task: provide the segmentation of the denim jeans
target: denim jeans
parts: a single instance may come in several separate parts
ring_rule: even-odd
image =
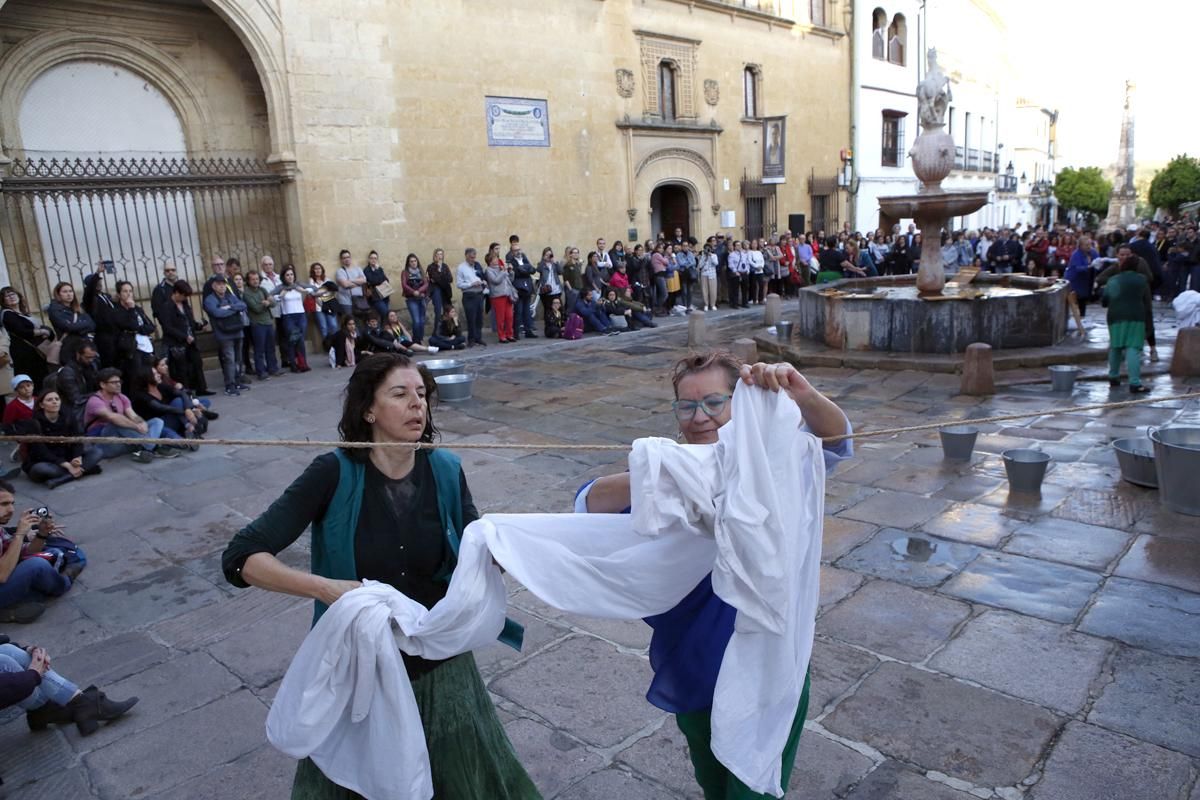
[[[464,293],[462,299],[468,331],[468,342],[475,343],[482,343],[482,337],[484,300],[482,293]]]
[[[338,331],[338,319],[336,314],[326,312],[318,310],[314,315],[318,329],[324,341]]]
[[[518,298],[514,310],[514,330],[515,334],[523,334],[527,335],[534,334],[534,323],[531,306],[531,294],[528,292],[518,292]]]
[[[42,707],[49,701],[64,707],[80,692],[76,685],[52,670],[47,670],[43,676],[40,685],[27,697],[17,702],[19,707],[25,710],[32,710]],[[28,670],[32,660],[30,654],[14,644],[0,645],[0,673],[19,673]]]
[[[164,425],[161,418],[152,418],[147,420],[148,432],[144,435],[132,429],[117,426],[110,423],[104,425],[95,433],[89,431],[89,435],[108,437],[117,436],[134,440],[145,438],[159,438],[164,436]],[[139,448],[137,444],[133,442],[129,445],[115,444],[101,444],[97,446],[101,453],[103,458],[114,458]],[[144,449],[153,451],[157,445],[149,444]],[[178,438],[176,435],[166,434],[167,438]]]
[[[433,328],[436,329],[440,324],[446,304],[441,289],[433,287],[430,293],[430,297],[433,307]]]
[[[275,351],[275,328],[273,324],[252,324],[251,329],[253,342],[254,362],[255,373],[260,378],[267,374],[278,371],[279,366]]]
[[[282,318],[286,334],[285,345],[293,365],[297,365],[296,361],[297,357],[302,361],[306,361],[306,353],[305,340],[307,325],[307,321],[304,313],[285,314]]]
[[[414,342],[419,344],[424,342],[425,334],[425,313],[426,311],[424,298],[411,298],[406,298],[406,304],[412,323],[412,334]],[[383,318],[386,323],[386,314],[384,314]]]
[[[71,580],[60,572],[49,562],[41,558],[28,558],[18,563],[6,581],[0,584],[0,608],[10,607],[24,602],[44,600],[48,597],[56,597],[65,593],[72,585]],[[14,541],[10,546],[19,546]]]
[[[241,364],[237,354],[240,350],[242,342],[242,337],[228,340],[218,340],[218,345],[221,357],[221,363],[225,388],[230,389],[235,387],[241,374]]]

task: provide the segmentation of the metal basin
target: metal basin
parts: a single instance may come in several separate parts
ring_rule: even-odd
[[[451,402],[462,401],[471,399],[475,375],[457,374],[443,375],[435,378],[438,390],[438,396],[440,400]]]
[[[1053,392],[1072,392],[1076,378],[1080,370],[1077,367],[1068,365],[1056,365],[1047,367],[1050,373]]]
[[[973,450],[979,430],[976,426],[962,425],[964,426],[952,426],[940,429],[939,434],[944,454],[944,458],[950,460],[969,460],[972,456]]]
[[[1162,503],[1170,510],[1187,515],[1200,516],[1200,427],[1177,426],[1168,428],[1152,429],[1148,432],[1153,443],[1158,487]]]
[[[1116,453],[1122,476],[1125,480],[1136,485],[1154,489],[1158,488],[1153,442],[1147,437],[1135,437],[1115,440],[1112,445]]]
[[[1020,448],[1003,451],[1002,458],[1010,484],[1010,491],[1021,493],[1040,494],[1041,485],[1051,459],[1050,455],[1038,450]]]
[[[791,340],[794,323],[791,321],[785,321],[781,320],[776,323],[776,334],[778,341],[787,342]]]
[[[458,374],[465,374],[465,362],[458,359],[436,359],[422,362],[421,365],[435,378],[445,375]]]

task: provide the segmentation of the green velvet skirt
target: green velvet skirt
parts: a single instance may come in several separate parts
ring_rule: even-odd
[[[413,681],[412,686],[420,714],[429,756],[435,800],[540,800],[541,796],[519,761],[497,717],[472,655],[467,653],[449,660]],[[330,781],[309,758],[299,762],[292,790],[292,800],[360,800],[360,795]]]

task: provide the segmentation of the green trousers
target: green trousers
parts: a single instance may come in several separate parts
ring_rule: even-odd
[[[1128,372],[1130,386],[1136,386],[1142,384],[1140,375],[1142,348],[1124,347],[1109,347],[1109,378],[1114,379],[1120,378],[1121,364],[1125,360]]]
[[[705,800],[774,800],[772,795],[753,792],[716,759],[711,750],[711,709],[702,711],[676,715],[677,724],[687,740],[696,778],[704,794]],[[786,742],[782,757],[782,784],[785,791],[792,771],[809,702],[810,676],[806,675],[804,687],[790,733]]]

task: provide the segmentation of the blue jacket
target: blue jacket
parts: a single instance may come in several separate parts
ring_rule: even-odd
[[[234,295],[231,290],[227,289],[223,297],[218,297],[216,291],[204,298],[203,305],[205,312],[213,323],[214,336],[218,342],[234,341],[243,338],[241,313],[247,310],[246,304]],[[233,322],[229,321],[232,317]]]

